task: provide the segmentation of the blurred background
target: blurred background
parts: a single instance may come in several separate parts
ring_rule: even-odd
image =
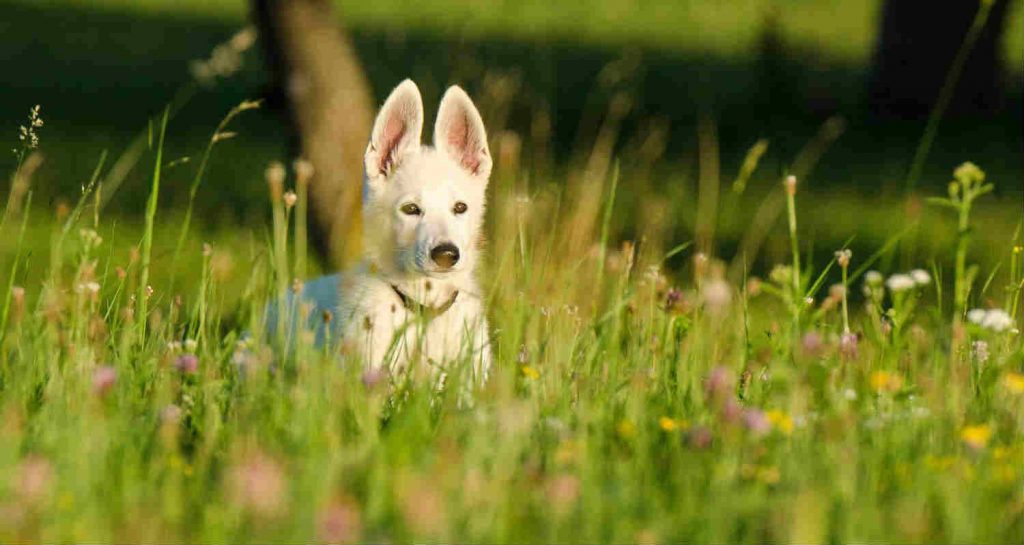
[[[262,108],[241,113],[228,128],[237,135],[217,143],[196,196],[195,241],[235,236],[241,226],[262,228],[269,213],[263,172],[270,160],[289,161],[300,153],[329,166],[336,134],[341,185],[358,175],[340,173],[360,158],[373,111],[397,82],[411,76],[423,91],[430,126],[438,98],[448,84],[464,85],[484,113],[499,166],[493,198],[569,183],[573,172],[592,167],[597,153],[620,158],[621,179],[614,223],[617,238],[639,238],[641,219],[658,216],[673,244],[707,235],[724,257],[739,253],[751,224],[763,220],[767,237],[758,263],[765,266],[786,250],[786,239],[771,200],[786,172],[801,174],[801,224],[823,257],[854,235],[854,247],[870,253],[919,214],[931,214],[906,260],[920,266],[942,253],[953,232],[953,223],[912,196],[943,195],[953,169],[967,159],[980,165],[997,186],[979,218],[982,260],[1007,250],[1024,208],[1022,93],[1024,77],[1024,1],[996,0],[979,27],[977,1],[831,0],[624,1],[616,0],[470,2],[466,0],[403,1],[133,0],[0,0],[0,119],[11,148],[30,106],[42,104],[41,158],[30,180],[37,211],[75,200],[106,149],[105,173],[119,182],[105,183],[104,214],[130,226],[141,219],[153,165],[146,146],[129,162],[133,141],[148,144],[164,104],[175,104],[167,135],[161,209],[179,210],[185,207],[200,157],[223,115],[245,99],[264,99]],[[922,136],[973,21],[978,26],[931,142],[922,156]],[[246,50],[246,34],[235,40],[238,59],[216,47],[250,24],[261,37]],[[749,179],[735,187],[751,147],[764,152]],[[0,156],[4,185],[17,160],[10,153]],[[700,203],[712,198],[724,208],[709,220]],[[308,79],[293,77],[297,65],[311,71]],[[320,94],[322,81],[338,83]]]

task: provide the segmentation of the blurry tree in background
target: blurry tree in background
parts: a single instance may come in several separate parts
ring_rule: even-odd
[[[1003,101],[1004,78],[1001,42],[1005,31],[1009,0],[949,0],[937,3],[929,0],[886,0],[882,9],[878,41],[870,83],[870,106],[875,113],[883,116],[907,119],[919,119],[927,115],[935,103],[947,74],[982,4],[991,3],[991,11],[964,66],[950,104],[950,112],[964,114],[990,113],[999,109]]]
[[[339,19],[329,0],[252,0],[252,9],[266,57],[272,85],[267,99],[271,107],[285,113],[291,132],[293,156],[306,158],[312,163],[315,173],[309,187],[311,242],[319,255],[336,265],[348,264],[358,254],[361,234],[360,209],[363,169],[363,154],[372,121],[373,99],[364,72],[348,37],[338,23]]]

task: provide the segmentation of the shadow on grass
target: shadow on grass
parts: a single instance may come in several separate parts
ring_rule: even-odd
[[[760,137],[769,138],[772,144],[751,186],[772,184],[827,117],[840,113],[848,122],[848,129],[817,167],[810,182],[824,189],[840,188],[864,195],[901,194],[905,170],[924,124],[871,121],[863,104],[865,67],[822,64],[811,51],[791,51],[768,39],[762,54],[740,59],[690,55],[647,49],[585,47],[563,42],[527,42],[355,31],[352,36],[379,98],[404,77],[413,77],[421,86],[429,110],[448,83],[461,82],[481,103],[493,105],[488,118],[530,139],[545,115],[553,126],[546,154],[562,159],[589,148],[600,121],[616,96],[629,106],[622,123],[618,147],[629,149],[656,119],[668,127],[663,183],[691,183],[696,174],[696,120],[702,112],[716,119],[724,180],[732,178],[749,146]],[[116,155],[188,78],[187,61],[205,56],[236,29],[230,23],[185,17],[130,15],[84,7],[59,10],[0,2],[0,89],[0,119],[9,127],[10,143],[15,144],[16,126],[31,105],[41,103],[47,124],[41,136],[47,161],[36,180],[37,203],[73,199],[104,148]],[[273,111],[249,113],[234,125],[241,136],[218,147],[200,195],[199,217],[220,221],[241,221],[265,213],[262,172],[267,161],[285,155],[283,128]],[[991,119],[951,119],[944,121],[920,186],[927,190],[942,190],[954,165],[970,159],[985,167],[1005,198],[1019,200],[1022,190],[1019,81],[1009,102],[1017,109]],[[265,82],[257,51],[252,51],[241,74],[195,99],[170,126],[166,158],[197,155],[222,114],[243,99],[261,96]],[[112,203],[118,213],[141,214],[150,163],[143,161]],[[183,203],[193,164],[168,171],[164,202]],[[0,162],[0,169],[10,170],[13,160]]]

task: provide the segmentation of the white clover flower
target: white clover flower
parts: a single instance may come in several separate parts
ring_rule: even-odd
[[[999,309],[991,309],[986,312],[985,317],[981,324],[985,328],[998,332],[1004,331],[1010,328],[1014,325],[1014,320],[1006,311]]]
[[[972,309],[967,314],[968,321],[995,332],[1002,332],[1012,328],[1014,325],[1014,320],[1007,312],[1001,309]]]
[[[887,279],[886,284],[889,290],[895,293],[905,291],[913,288],[917,285],[914,280],[910,275],[904,274],[894,274]]]
[[[883,280],[883,275],[879,272],[874,270],[870,270],[865,273],[864,278],[865,284],[872,286],[876,286],[881,284]]]
[[[930,284],[932,280],[930,274],[926,270],[920,269],[914,269],[909,274],[916,284],[920,286],[924,286]]]

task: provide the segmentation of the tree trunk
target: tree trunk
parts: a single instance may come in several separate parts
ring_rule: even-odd
[[[940,3],[929,0],[885,0],[869,90],[869,101],[873,112],[882,116],[909,119],[925,118],[933,107],[956,55],[979,9],[979,0],[946,0]],[[998,111],[1003,101],[1003,77],[1001,43],[1006,24],[1008,0],[995,0],[988,20],[967,60],[956,87],[949,109],[950,114],[968,115]]]
[[[336,266],[343,266],[353,261],[358,255],[362,235],[360,213],[363,170],[363,155],[372,125],[373,100],[366,77],[330,0],[253,0],[252,6],[265,54],[272,85],[268,98],[270,105],[284,112],[290,131],[291,146],[294,155],[303,157],[313,164],[315,173],[309,187],[309,224],[310,242],[321,258]]]

